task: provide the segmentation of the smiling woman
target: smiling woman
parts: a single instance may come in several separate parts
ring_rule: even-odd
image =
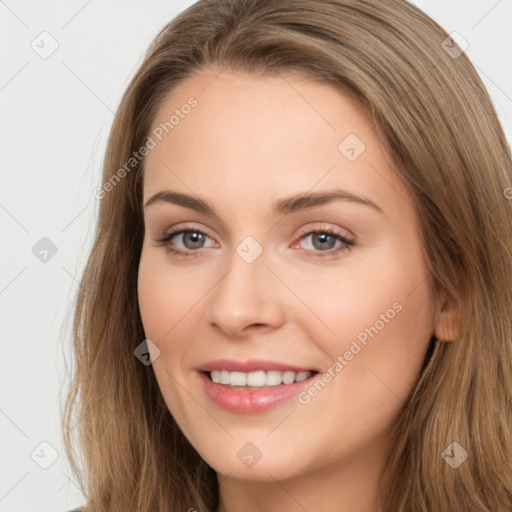
[[[512,510],[512,202],[506,198],[512,182],[511,154],[489,96],[469,60],[434,21],[406,1],[332,0],[228,1],[200,0],[161,30],[123,97],[112,131],[106,156],[96,240],[83,277],[76,308],[74,345],[77,365],[63,420],[64,433],[77,415],[80,447],[86,460],[83,472],[73,457],[73,438],[66,436],[68,453],[88,499],[85,512],[196,510],[200,512],[258,511],[387,512],[503,512]],[[106,190],[114,174],[143,146],[144,158]]]

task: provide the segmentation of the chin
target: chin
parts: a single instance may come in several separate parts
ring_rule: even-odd
[[[237,479],[257,481],[264,481],[285,480],[298,476],[312,467],[313,461],[309,459],[303,451],[297,450],[297,443],[290,443],[288,447],[264,439],[269,431],[267,430],[259,435],[239,435],[228,442],[220,443],[214,442],[210,439],[200,446],[195,447],[200,455],[218,474]]]

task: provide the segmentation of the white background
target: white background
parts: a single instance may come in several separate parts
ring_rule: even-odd
[[[59,420],[64,372],[64,352],[69,352],[70,338],[71,306],[92,239],[98,204],[91,191],[100,183],[102,159],[114,112],[129,80],[141,62],[143,53],[159,29],[193,1],[163,0],[150,2],[82,0],[43,2],[9,0],[0,2],[0,45],[1,51],[0,82],[0,168],[2,183],[0,190],[0,225],[2,240],[0,255],[1,354],[0,359],[0,512],[65,512],[85,502],[73,479],[63,452]],[[512,46],[512,0],[418,0],[417,4],[450,32],[459,32],[469,44],[467,52],[488,87],[510,142],[512,138],[512,62],[509,50]],[[47,31],[58,43],[58,49],[45,60],[30,47],[33,41],[41,46],[42,31]],[[31,249],[43,237],[49,237],[58,252],[46,262],[40,262]],[[59,458],[44,470],[30,457],[35,449],[34,458],[41,464],[52,462],[52,453]],[[52,48],[48,38],[44,48]]]

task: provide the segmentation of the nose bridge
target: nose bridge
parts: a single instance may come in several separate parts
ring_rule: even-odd
[[[248,327],[255,324],[270,326],[276,326],[282,319],[282,308],[278,303],[280,294],[277,289],[279,282],[267,267],[268,260],[262,246],[252,237],[246,237],[239,245],[235,247],[229,261],[229,267],[212,291],[208,309],[208,322],[216,325],[227,334],[234,336],[240,334]]]

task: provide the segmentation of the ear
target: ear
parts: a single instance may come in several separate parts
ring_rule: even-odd
[[[455,301],[444,298],[441,302],[441,304],[437,311],[435,325],[434,334],[437,339],[441,341],[455,341],[459,335],[458,316],[458,311],[456,307]]]

